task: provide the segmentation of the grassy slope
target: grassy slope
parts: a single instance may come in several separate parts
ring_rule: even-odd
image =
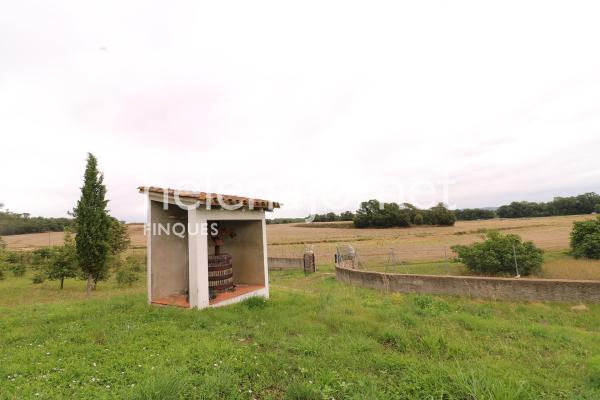
[[[583,312],[573,312],[567,304],[508,303],[411,295],[386,295],[337,283],[331,274],[319,273],[306,278],[297,272],[272,273],[272,299],[265,304],[250,302],[225,308],[200,311],[146,306],[142,282],[134,289],[118,289],[111,283],[102,285],[92,300],[80,300],[83,283],[70,281],[64,294],[57,291],[55,282],[35,289],[28,279],[10,277],[0,283],[0,398],[178,398],[357,398],[523,398],[600,398],[600,305],[595,305]],[[47,304],[32,305],[28,294]]]

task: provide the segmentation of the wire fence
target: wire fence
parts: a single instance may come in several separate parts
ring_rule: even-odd
[[[305,253],[310,246],[304,245],[282,246],[272,245],[268,245],[268,251],[269,257],[282,258],[303,258]]]
[[[421,247],[417,249],[381,248],[354,248],[355,257],[354,264],[356,268],[384,272],[389,272],[409,274],[461,275],[465,275],[466,271],[463,265],[455,261],[456,254],[448,247],[444,246],[436,246],[434,247]]]
[[[337,246],[335,258],[336,264],[343,267],[382,272],[386,272],[402,274],[427,275],[449,275],[456,276],[471,275],[467,268],[460,262],[456,260],[456,254],[451,248],[444,246],[413,249],[383,248],[368,247],[363,249],[345,244]],[[514,244],[509,255],[514,265],[513,276],[520,277],[520,269]]]

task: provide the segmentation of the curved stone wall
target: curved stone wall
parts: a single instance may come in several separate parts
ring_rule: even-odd
[[[338,281],[359,286],[392,292],[415,293],[423,293],[439,295],[453,295],[482,298],[539,301],[582,302],[600,303],[600,281],[559,280],[543,279],[509,278],[458,276],[410,275],[375,272],[351,269],[336,266],[336,277]]]

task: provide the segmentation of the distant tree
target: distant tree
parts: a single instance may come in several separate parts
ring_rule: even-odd
[[[375,215],[379,212],[380,205],[379,200],[373,199],[368,201],[361,203],[360,208],[356,211],[354,219],[354,225],[359,228],[363,228],[368,227],[372,225],[372,221]]]
[[[64,285],[64,279],[77,277],[78,272],[77,255],[75,242],[69,230],[65,231],[64,244],[65,245],[54,248],[46,269],[46,277],[50,280],[60,280],[60,288],[63,289]]]
[[[416,216],[419,211],[419,209],[413,205],[409,203],[401,203],[399,207],[402,211],[402,212],[408,216],[410,223],[411,224],[415,224],[415,220]]]
[[[386,228],[387,227],[405,227],[411,224],[409,211],[400,208],[400,206],[396,203],[381,203],[377,200],[373,199],[366,202],[362,202],[360,207],[357,211],[354,218],[354,225],[359,228],[370,227]]]
[[[600,259],[600,216],[595,219],[584,221],[578,221],[574,222],[570,240],[571,252],[576,258],[583,257],[594,259]]]
[[[87,280],[86,292],[88,296],[91,294],[92,286],[95,279],[105,278],[108,274],[107,269],[107,259],[110,253],[110,236],[111,220],[107,210],[106,189],[103,183],[103,175],[98,171],[96,158],[89,152],[84,178],[84,184],[81,190],[81,197],[73,211],[77,235],[75,239],[77,257],[80,268]]]
[[[339,219],[341,221],[352,221],[354,218],[354,214],[350,211],[345,211],[340,214]]]
[[[451,226],[455,224],[456,218],[455,214],[450,210],[442,203],[438,203],[434,208],[433,206],[430,210],[430,219],[431,217],[430,223],[434,225],[440,225]]]
[[[414,224],[417,225],[423,225],[424,221],[423,215],[421,213],[417,213],[415,216],[414,220]]]
[[[596,204],[595,208],[595,212],[598,213],[600,213],[600,204]]]
[[[516,274],[515,263],[515,254],[520,275],[530,275],[540,270],[543,260],[542,256],[543,252],[539,249],[531,242],[523,242],[521,238],[517,235],[511,234],[504,235],[496,231],[489,232],[485,241],[476,243],[469,245],[456,245],[451,248],[458,254],[457,261],[464,263],[467,268],[471,271],[479,274],[490,275],[512,275]]]

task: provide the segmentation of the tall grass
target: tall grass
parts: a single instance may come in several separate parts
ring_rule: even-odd
[[[250,300],[231,306],[198,311],[146,305],[143,285],[124,291],[111,283],[90,299],[79,298],[52,285],[43,290],[55,293],[38,296],[34,305],[26,297],[36,289],[27,278],[8,276],[0,285],[0,399],[11,398],[264,399],[527,399],[600,398],[600,305],[589,304],[587,311],[572,311],[569,304],[500,302],[420,295],[388,294],[342,285],[332,276],[321,272],[304,277],[302,272],[288,271],[271,274],[271,297],[268,301]],[[20,292],[10,303],[6,298]]]

